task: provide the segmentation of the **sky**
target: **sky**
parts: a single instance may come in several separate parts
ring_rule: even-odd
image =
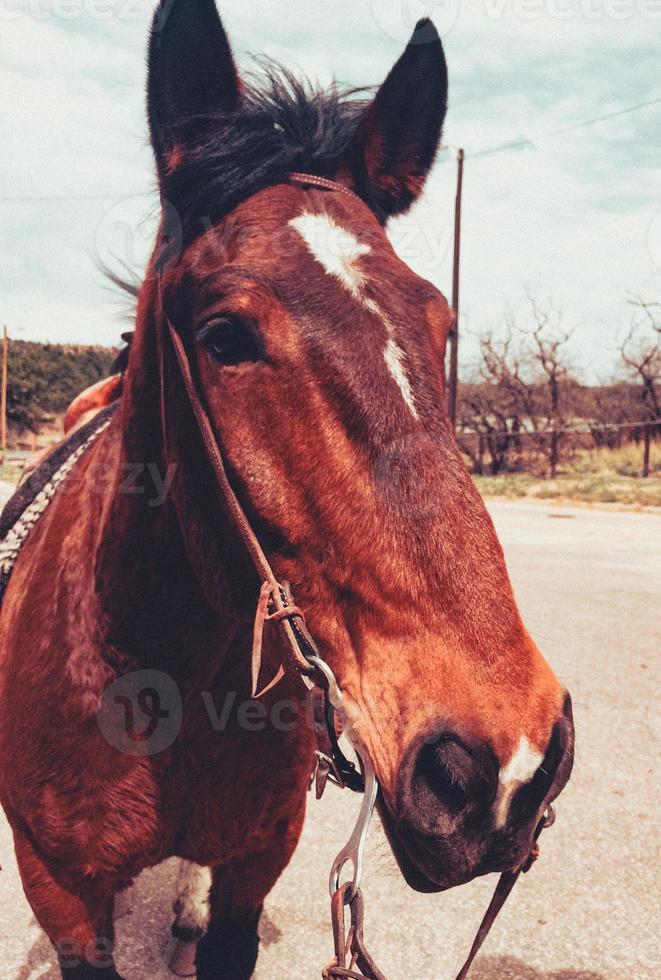
[[[661,0],[250,0],[218,0],[240,67],[252,68],[252,55],[264,53],[321,81],[365,85],[380,83],[398,58],[419,16],[432,15],[442,36],[450,73],[450,97],[442,150],[421,199],[409,214],[390,224],[390,236],[401,257],[450,297],[456,147],[466,148],[462,249],[460,364],[465,375],[475,362],[479,334],[497,325],[508,308],[525,324],[525,289],[561,308],[566,325],[575,328],[570,353],[578,371],[591,382],[607,378],[617,360],[617,343],[630,321],[627,295],[661,298],[661,100],[636,111],[621,111],[661,98]],[[144,112],[145,47],[153,0],[0,0],[0,84],[3,95],[0,125],[0,318],[14,338],[113,345],[125,328],[126,303],[98,269],[98,261],[141,269],[150,251],[159,208]],[[585,127],[584,122],[610,114],[611,118]],[[484,152],[511,142],[517,145],[497,152]]]

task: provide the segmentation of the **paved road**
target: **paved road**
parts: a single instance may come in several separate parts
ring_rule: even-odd
[[[660,739],[657,712],[659,628],[654,606],[661,584],[659,561],[661,518],[655,515],[620,514],[528,504],[495,503],[490,506],[504,545],[523,613],[540,646],[573,692],[578,739],[576,772],[559,805],[557,826],[544,837],[541,861],[518,887],[473,971],[471,980],[657,980],[661,975],[659,952],[659,891],[654,872],[659,856],[659,795],[653,775]],[[486,905],[493,881],[478,881],[440,897],[419,896],[406,888],[397,872],[380,828],[373,828],[364,887],[368,908],[366,933],[376,960],[393,980],[443,980],[454,977]],[[301,845],[291,865],[267,902],[257,980],[274,980],[283,976],[314,980],[330,955],[325,892],[327,868],[350,828],[354,802],[331,788],[320,804],[311,805]],[[167,939],[173,862],[144,874],[118,902],[119,970],[131,980],[172,980],[161,961]],[[1,976],[7,980],[56,979],[49,948],[33,920],[20,888],[6,824],[0,823],[0,900]]]

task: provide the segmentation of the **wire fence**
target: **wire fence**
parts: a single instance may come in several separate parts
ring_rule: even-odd
[[[643,429],[647,427],[661,427],[661,419],[648,419],[629,422],[627,421],[615,423],[605,422],[584,422],[572,427],[561,427],[505,429],[498,430],[485,427],[483,429],[459,426],[457,432],[461,435],[477,435],[492,436],[496,438],[509,436],[524,437],[536,437],[548,435],[563,435],[567,434],[590,435],[596,431],[614,431],[632,429]]]
[[[661,459],[655,459],[652,452],[661,431],[661,418],[649,418],[629,421],[609,422],[584,420],[569,425],[526,427],[514,424],[509,428],[482,426],[458,426],[456,432],[458,443],[475,474],[496,476],[517,473],[525,473],[540,477],[552,477],[590,472],[591,464],[595,472],[611,471],[624,476],[640,476],[644,478],[661,473]],[[591,456],[596,450],[598,458]]]

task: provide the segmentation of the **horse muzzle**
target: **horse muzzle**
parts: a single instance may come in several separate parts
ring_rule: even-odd
[[[377,805],[394,854],[407,883],[416,890],[426,892],[441,891],[491,872],[515,871],[525,864],[531,853],[536,828],[544,811],[563,789],[569,778],[573,763],[574,731],[570,698],[567,694],[562,716],[556,721],[542,762],[528,780],[516,781],[504,790],[499,762],[491,747],[444,728],[424,735],[410,746],[399,769],[394,802],[381,795]]]

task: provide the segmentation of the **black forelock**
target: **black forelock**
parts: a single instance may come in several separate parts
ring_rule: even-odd
[[[163,195],[178,213],[186,238],[195,237],[227,214],[240,202],[260,190],[285,180],[289,172],[300,171],[329,176],[349,143],[368,104],[361,96],[365,89],[343,89],[335,85],[325,92],[305,79],[300,79],[271,61],[263,63],[263,78],[244,83],[241,104],[235,112],[203,118],[203,136],[186,143],[181,157],[166,176]],[[201,120],[196,118],[190,127],[199,133]],[[185,122],[180,131],[186,132]]]

